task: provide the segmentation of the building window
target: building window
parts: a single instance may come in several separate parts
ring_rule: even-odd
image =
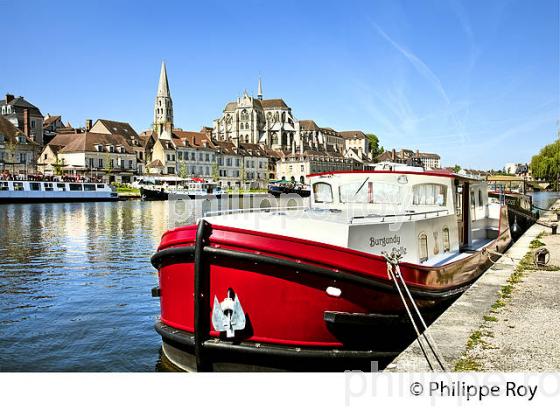
[[[427,236],[425,233],[421,233],[418,238],[418,242],[419,250],[418,249],[420,263],[421,262],[423,262],[427,261],[428,257],[428,245]]]
[[[103,160],[104,159],[100,158],[98,160],[98,168],[103,168]]]
[[[443,229],[442,242],[443,240],[443,252],[449,252],[450,250],[450,235],[449,228],[445,226]]]
[[[129,160],[129,167],[127,168],[132,169],[133,167],[133,161],[131,160]]]

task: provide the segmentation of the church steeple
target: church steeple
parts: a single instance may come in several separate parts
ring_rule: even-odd
[[[157,96],[167,97],[171,97],[170,93],[169,88],[165,63],[163,60],[162,62],[158,87]]]
[[[173,106],[168,81],[165,62],[162,62],[159,81],[154,110],[154,130],[160,137],[163,133],[164,129],[171,133],[173,129]]]
[[[262,86],[261,79],[259,76],[258,85],[258,89],[257,96],[259,100],[261,100],[263,99]]]

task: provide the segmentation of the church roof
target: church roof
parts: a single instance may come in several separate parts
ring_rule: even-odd
[[[318,130],[320,129],[316,123],[312,120],[301,120],[299,121],[300,129],[307,130]]]
[[[157,96],[170,97],[170,93],[167,75],[166,69],[165,62],[162,62],[158,87]]]
[[[283,99],[262,99],[264,100],[259,100],[263,108],[267,109],[278,108],[289,108]]]

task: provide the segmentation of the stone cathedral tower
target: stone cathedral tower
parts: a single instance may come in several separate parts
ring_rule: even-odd
[[[164,130],[167,130],[171,135],[173,128],[173,105],[168,82],[165,62],[162,62],[160,75],[154,110],[154,122],[153,124],[154,130],[158,137],[162,135]]]

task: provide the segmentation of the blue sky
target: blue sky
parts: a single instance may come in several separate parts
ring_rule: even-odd
[[[558,0],[384,1],[198,1],[194,2],[118,1],[0,1],[0,13],[4,16],[3,59],[0,68],[0,93],[23,95],[45,113],[60,114],[74,125],[83,125],[86,118],[103,118],[130,122],[139,132],[150,127],[161,59],[166,60],[177,127],[196,131],[219,116],[227,101],[233,100],[245,90],[256,95],[257,78],[262,75],[264,98],[284,98],[298,119],[313,119],[320,125],[342,130],[357,129],[378,134],[385,149],[405,147],[440,153],[444,165],[460,164],[472,168],[500,168],[507,162],[522,162],[555,139],[560,117],[559,8]]]

